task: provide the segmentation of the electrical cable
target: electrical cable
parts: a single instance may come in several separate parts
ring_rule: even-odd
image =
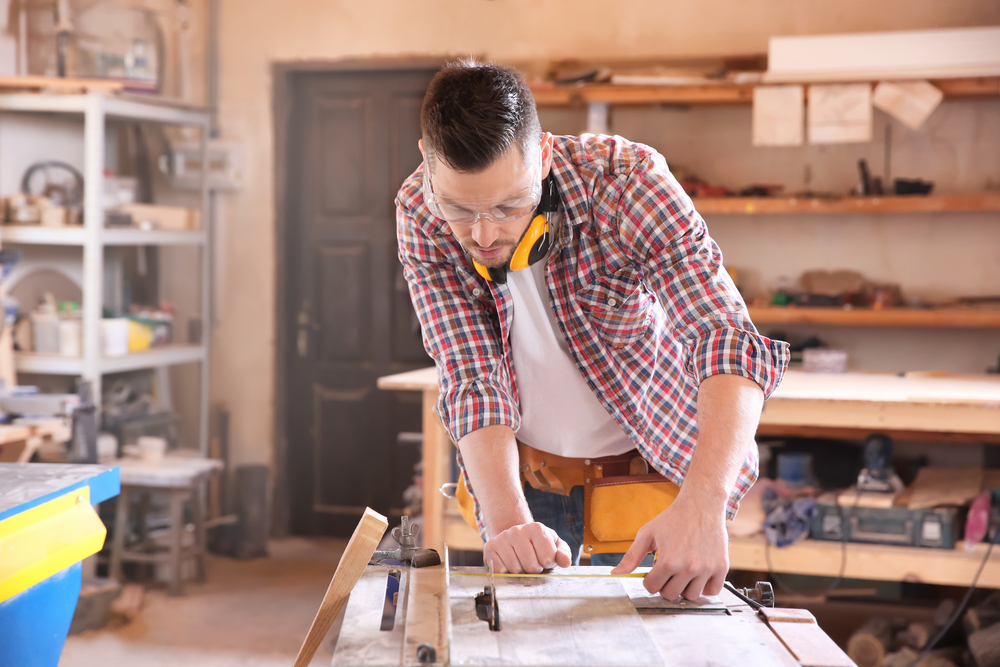
[[[841,556],[838,574],[832,583],[825,589],[821,591],[816,595],[824,595],[836,589],[844,579],[846,569],[847,553],[847,523],[844,516],[844,508],[838,504],[838,514],[840,519],[841,537]],[[765,534],[765,560],[769,575],[783,592],[794,595],[804,595],[805,593],[794,588],[781,579],[775,571],[771,563],[770,555],[771,543]],[[858,487],[854,503],[850,509],[850,517],[853,518],[854,511],[858,508],[861,496],[865,492]]]
[[[965,609],[976,587],[978,580],[990,557],[992,549],[997,540],[996,537],[1000,536],[1000,531],[997,531],[997,535],[991,540],[985,554],[971,583],[961,601],[956,607],[951,616],[935,635],[927,643],[914,659],[908,663],[905,667],[915,667],[936,645],[939,642]]]

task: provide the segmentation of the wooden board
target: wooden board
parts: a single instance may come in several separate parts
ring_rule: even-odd
[[[451,661],[453,665],[529,665],[537,667],[575,665],[591,667],[647,667],[662,664],[659,652],[617,578],[601,579],[575,579],[571,577],[527,578],[497,578],[496,585],[501,630],[493,633],[476,615],[474,598],[487,585],[488,577],[452,576],[450,581],[452,624]],[[482,572],[482,568],[453,568],[453,571],[473,571]]]
[[[763,608],[760,613],[765,617],[770,628],[803,667],[856,667],[855,663],[833,641],[817,624],[815,618],[809,611],[802,609],[773,609]]]
[[[947,468],[925,467],[920,469],[912,485],[907,507],[911,509],[929,508],[946,505],[964,506],[972,501],[983,489],[983,468]]]
[[[648,85],[598,84],[533,87],[532,92],[538,108],[582,107],[591,102],[601,102],[623,106],[662,104],[707,105],[750,105],[752,101],[754,84],[721,83],[714,85]],[[931,79],[931,83],[942,91],[947,99],[994,98],[1000,96],[1000,76],[943,79]]]
[[[387,527],[387,519],[367,507],[338,564],[323,600],[307,633],[294,663],[294,667],[308,667],[317,649],[364,572],[370,559]]]
[[[835,34],[776,36],[769,38],[768,71],[763,75],[766,82],[868,81],[881,80],[992,76],[1000,75],[1000,27],[983,27]]]
[[[402,664],[406,666],[427,665],[448,665],[450,661],[449,652],[449,629],[451,625],[450,616],[449,589],[446,565],[442,564],[434,567],[412,568],[408,571],[407,593],[404,612],[406,620],[402,656]],[[431,646],[435,649],[434,659],[421,661],[418,656],[418,649],[422,646]]]
[[[813,198],[779,197],[746,197],[696,198],[692,200],[697,211],[702,214],[729,214],[752,215],[770,214],[897,213],[966,212],[994,212],[1000,210],[1000,195],[992,193],[949,195]]]
[[[756,324],[792,324],[838,326],[892,326],[915,327],[982,328],[1000,328],[1000,309],[963,309],[943,308],[927,309],[905,308],[891,308],[879,310],[868,308],[854,308],[850,309],[806,307],[770,307],[752,307],[748,309],[752,321]]]
[[[66,78],[38,76],[18,76],[16,77],[0,77],[0,89],[55,89],[61,91],[78,91],[83,90],[106,91],[119,91],[124,89],[124,82],[99,79]],[[137,86],[142,85],[141,82],[136,82]]]
[[[984,557],[988,544],[978,543],[970,553],[965,552],[964,543],[951,550],[852,543],[846,545],[847,558],[844,573],[846,577],[890,581],[905,581],[968,587]],[[841,569],[841,542],[808,539],[785,548],[769,548],[770,566],[775,572],[835,577]],[[730,537],[730,564],[733,569],[755,571],[767,571],[769,567],[763,536],[747,537]],[[984,588],[1000,588],[1000,554],[995,550],[979,578],[978,586]]]
[[[1000,433],[1000,376],[951,376],[946,378],[900,377],[895,375],[868,373],[809,373],[788,370],[779,386],[766,403],[761,418],[761,424],[774,424],[882,429],[922,430],[939,432]]]

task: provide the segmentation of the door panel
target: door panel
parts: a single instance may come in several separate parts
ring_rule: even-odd
[[[321,344],[316,356],[321,363],[340,362],[370,362],[369,343],[372,337],[371,326],[371,309],[368,248],[362,244],[325,244],[317,249],[316,267],[317,283],[318,338]]]
[[[373,146],[370,126],[372,98],[324,99],[319,108],[320,123],[322,175],[322,211],[327,215],[360,214],[374,204],[369,197],[373,188],[370,182],[370,152]]]
[[[402,492],[410,482],[420,448],[396,442],[398,432],[421,432],[420,398],[377,390],[377,377],[430,365],[397,260],[394,197],[403,180],[419,165],[419,109],[433,70],[304,73],[291,76],[292,112],[288,127],[286,302],[285,320],[290,346],[286,351],[286,423],[291,531],[298,534],[350,535],[366,505],[386,515],[403,506]]]

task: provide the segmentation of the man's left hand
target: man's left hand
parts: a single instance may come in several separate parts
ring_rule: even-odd
[[[675,600],[681,596],[693,602],[703,595],[719,595],[729,569],[728,540],[724,511],[714,503],[701,503],[685,499],[683,492],[671,505],[639,530],[633,543],[619,565],[612,570],[612,574],[625,574],[633,571],[648,552],[656,551],[656,562],[644,579],[644,587],[651,593],[659,592],[666,600]]]

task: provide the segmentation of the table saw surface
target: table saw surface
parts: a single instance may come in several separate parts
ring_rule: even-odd
[[[641,578],[596,578],[571,575],[609,573],[611,568],[589,567],[559,569],[553,577],[494,578],[501,630],[493,631],[476,613],[475,598],[491,581],[485,568],[426,568],[409,570],[406,566],[370,565],[350,595],[332,665],[408,665],[648,667],[746,665],[756,667],[848,667],[854,664],[803,610],[771,610],[766,620],[728,590],[718,597],[673,603],[644,591]],[[395,571],[400,580],[396,609],[386,602],[388,576]]]

